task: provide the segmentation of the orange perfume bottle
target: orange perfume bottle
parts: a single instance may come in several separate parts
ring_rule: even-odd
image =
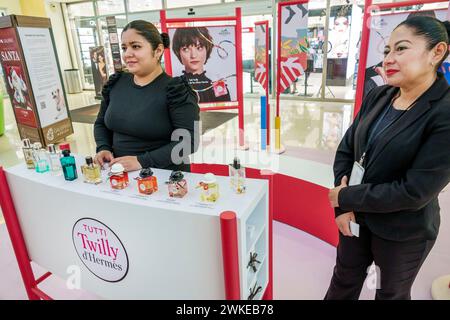
[[[150,195],[158,190],[157,178],[153,175],[153,171],[149,168],[145,168],[147,169],[142,169],[139,174],[139,177],[135,178],[138,182],[138,189],[140,193]]]
[[[187,182],[184,178],[183,172],[179,171],[173,171],[170,176],[168,182],[166,182],[168,185],[169,196],[172,197],[182,198],[186,195],[188,191]]]
[[[123,189],[127,187],[129,183],[128,174],[129,173],[125,172],[124,167],[119,163],[115,163],[111,168],[109,180],[110,179],[111,188],[116,189]]]

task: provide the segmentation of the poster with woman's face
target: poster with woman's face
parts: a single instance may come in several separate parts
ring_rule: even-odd
[[[348,57],[350,36],[350,16],[339,16],[337,17],[330,17],[329,44],[332,48],[329,48],[328,58],[336,59],[344,59]]]
[[[447,10],[443,9],[442,10],[400,13],[379,15],[374,15],[371,20],[369,43],[366,67],[364,89],[364,98],[373,87],[384,85],[386,82],[382,65],[384,57],[384,47],[388,44],[390,35],[397,25],[406,20],[409,16],[420,15],[424,15],[433,16],[442,21],[446,21]],[[446,64],[448,67],[448,62]]]
[[[226,102],[237,101],[237,81],[235,30],[235,26],[210,26],[206,27],[195,27],[169,28],[169,35],[171,42],[171,56],[172,72],[173,76],[178,76],[185,75],[192,88],[197,92],[200,103],[207,104],[222,102]]]

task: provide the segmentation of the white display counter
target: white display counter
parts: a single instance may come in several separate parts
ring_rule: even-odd
[[[72,279],[79,266],[81,287],[104,298],[121,299],[225,299],[225,294],[220,219],[220,214],[225,211],[234,211],[237,218],[240,288],[241,299],[247,299],[253,287],[263,286],[254,299],[261,299],[268,283],[269,260],[268,255],[268,183],[264,180],[247,179],[247,193],[239,195],[232,192],[229,177],[217,177],[220,189],[220,199],[215,203],[200,203],[200,189],[195,188],[203,175],[186,173],[185,178],[188,183],[188,193],[183,199],[169,198],[166,183],[171,171],[154,169],[155,175],[158,179],[159,190],[151,195],[143,195],[138,192],[136,178],[138,171],[130,173],[130,184],[125,190],[112,190],[104,174],[103,184],[95,185],[84,183],[79,166],[83,161],[77,158],[78,179],[74,181],[65,181],[63,176],[54,176],[50,173],[37,173],[21,164],[5,170],[7,179],[30,259],[54,274],[66,279]],[[258,253],[257,272],[247,267],[250,253]]]

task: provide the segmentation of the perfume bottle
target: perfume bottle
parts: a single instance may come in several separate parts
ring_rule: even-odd
[[[60,154],[58,153],[54,144],[49,144],[48,147],[48,154],[47,152],[48,161],[50,165],[50,169],[53,175],[61,175],[62,173],[62,169],[60,159]]]
[[[23,145],[22,148],[24,156],[25,161],[28,169],[34,169],[35,167],[35,165],[33,157],[33,149],[31,143],[29,139],[23,139],[22,141]]]
[[[208,173],[204,175],[203,179],[196,188],[201,188],[200,199],[204,202],[215,202],[218,200],[219,196],[219,186],[216,179],[215,175],[211,173]]]
[[[50,168],[47,156],[45,149],[42,148],[42,144],[40,142],[36,142],[33,146],[33,153],[35,168],[36,172],[40,173],[44,173],[48,171],[49,171]]]
[[[149,168],[145,168],[140,171],[139,175],[140,176],[135,179],[138,181],[138,188],[139,192],[145,194],[149,195],[157,191],[158,190],[157,179],[154,175],[153,177],[153,171]]]
[[[229,165],[229,174],[231,187],[237,194],[241,194],[245,192],[246,188],[245,178],[246,178],[245,172],[245,168],[240,165],[240,160],[236,157],[235,157],[232,164]]]
[[[172,171],[172,172],[167,183],[168,185],[169,196],[172,197],[182,198],[183,197],[187,194],[188,190],[187,182],[184,178],[183,172],[179,171]]]
[[[64,150],[69,150],[70,152],[70,144],[68,143],[63,143],[65,144],[61,144],[59,145],[60,155],[59,153],[61,159],[62,155],[63,157],[62,152]]]
[[[129,183],[128,174],[129,173],[125,172],[124,168],[121,163],[116,163],[111,167],[110,176],[110,183],[112,188],[115,189],[123,189],[127,187]]]
[[[101,175],[100,167],[99,165],[94,163],[92,157],[88,155],[85,159],[86,163],[85,164],[81,166],[81,170],[84,177],[84,182],[92,184],[98,184],[102,182]]]
[[[63,157],[60,160],[62,167],[64,175],[65,180],[70,181],[72,181],[78,178],[76,165],[75,158],[70,154],[70,150],[65,149],[62,152]]]

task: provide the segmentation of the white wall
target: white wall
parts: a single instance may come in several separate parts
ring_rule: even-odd
[[[22,11],[19,0],[0,0],[0,8],[5,8],[7,9],[7,13],[8,15],[12,14],[21,15],[22,13]]]

